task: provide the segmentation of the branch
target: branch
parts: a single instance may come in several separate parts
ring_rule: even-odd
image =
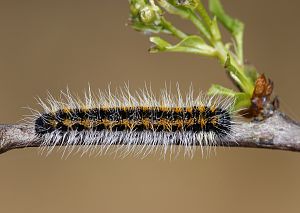
[[[264,148],[284,150],[295,151],[300,151],[300,124],[292,120],[281,112],[275,112],[273,116],[263,121],[259,122],[242,123],[238,132],[234,135],[235,141],[226,141],[226,146],[231,147],[243,147]],[[0,125],[0,154],[10,150],[28,147],[41,147],[42,141],[37,139],[33,126],[18,125]],[[217,143],[217,146],[224,146],[224,140]]]

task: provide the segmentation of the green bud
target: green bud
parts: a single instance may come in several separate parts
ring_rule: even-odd
[[[143,6],[144,7],[146,4],[147,3],[143,0],[129,0],[130,8],[131,16],[135,17],[138,16],[139,12]]]
[[[193,10],[198,6],[199,2],[199,0],[177,0],[177,5],[185,7]]]
[[[151,7],[153,6],[146,6],[142,8],[139,12],[139,16],[141,21],[145,24],[149,24],[155,21],[156,17],[157,17],[156,14],[155,10]]]

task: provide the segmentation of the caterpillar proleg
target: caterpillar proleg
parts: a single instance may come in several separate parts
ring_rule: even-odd
[[[36,137],[43,141],[41,149],[48,149],[49,154],[55,146],[60,146],[67,156],[75,150],[90,154],[102,155],[108,153],[118,153],[120,157],[132,154],[146,156],[150,153],[160,151],[164,157],[168,151],[178,153],[183,150],[184,154],[192,157],[199,146],[202,152],[215,146],[217,141],[221,141],[225,145],[227,140],[234,140],[233,136],[237,128],[234,109],[234,99],[217,96],[207,96],[200,93],[194,97],[192,86],[184,97],[177,86],[177,93],[173,95],[169,89],[162,90],[160,96],[156,96],[148,87],[132,94],[127,86],[125,89],[118,89],[114,95],[109,89],[96,95],[89,88],[82,99],[75,96],[68,90],[61,92],[61,98],[55,99],[50,93],[45,101],[38,99],[39,104],[43,107],[43,112],[35,111],[29,120],[30,125],[34,126]]]

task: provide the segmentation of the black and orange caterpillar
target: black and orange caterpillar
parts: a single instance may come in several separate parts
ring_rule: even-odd
[[[85,95],[85,100],[74,98],[69,91],[62,93],[63,99],[57,100],[50,96],[46,102],[40,100],[39,104],[43,107],[44,112],[35,114],[30,122],[34,127],[37,138],[43,140],[43,147],[50,147],[51,151],[55,145],[59,144],[72,150],[77,146],[85,151],[99,149],[100,154],[114,145],[127,145],[126,153],[130,153],[136,147],[141,145],[143,149],[152,149],[156,146],[162,145],[165,151],[174,145],[180,145],[186,148],[190,152],[195,147],[207,147],[214,146],[217,140],[223,140],[225,145],[227,139],[233,140],[233,134],[237,129],[235,116],[236,114],[233,109],[234,103],[234,99],[225,99],[221,97],[211,97],[200,95],[195,98],[192,96],[192,92],[183,99],[179,92],[177,96],[169,94],[167,90],[162,93],[161,97],[157,98],[151,93],[147,92],[136,93],[136,96],[131,95],[128,91],[119,93],[123,96],[116,96],[109,93],[100,93],[97,99],[90,92]]]
[[[209,106],[200,106],[176,108],[168,107],[122,107],[108,108],[76,109],[62,109],[55,112],[42,114],[35,122],[35,129],[38,134],[50,133],[56,130],[63,132],[74,131],[84,131],[88,130],[97,131],[107,130],[112,131],[144,131],[148,130],[153,131],[164,131],[171,132],[180,131],[203,132],[209,132],[211,131],[218,135],[226,135],[231,129],[231,119],[230,112],[223,109],[212,106],[208,107]]]

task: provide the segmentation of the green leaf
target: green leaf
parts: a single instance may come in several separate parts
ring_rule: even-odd
[[[227,97],[231,97],[235,99],[235,104],[234,109],[236,110],[244,108],[247,108],[251,106],[251,96],[248,94],[240,92],[236,92],[230,89],[224,87],[220,85],[214,84],[209,88],[208,95],[219,95]]]
[[[219,94],[217,95],[222,95],[226,96],[233,97],[235,96],[237,92],[235,92],[235,91],[217,84],[213,84],[208,91],[209,96],[210,95]]]
[[[209,0],[209,9],[231,33],[237,33],[243,31],[244,27],[244,24],[237,19],[235,19],[229,16],[224,10],[220,2],[220,0]]]
[[[225,68],[228,72],[230,76],[234,82],[239,88],[242,92],[244,92],[251,96],[253,96],[252,95],[254,88],[254,84],[251,79],[247,76],[246,76],[244,72],[239,71],[236,67],[232,65],[230,60],[230,56],[228,54],[225,64]]]
[[[159,37],[150,37],[150,41],[156,45],[150,49],[150,52],[153,53],[161,51],[166,51],[167,48],[173,45],[171,45],[171,44]]]
[[[237,55],[241,63],[242,62],[243,64],[243,41],[244,25],[242,22],[229,16],[224,10],[220,1],[221,0],[209,0],[209,8],[210,10],[218,19],[224,26],[233,36],[236,43],[236,49]]]
[[[193,36],[188,36],[176,45],[172,45],[159,37],[150,37],[150,41],[156,45],[154,47],[150,49],[150,52],[166,51],[171,52],[185,52],[203,55],[210,56],[215,56],[216,52],[214,48],[206,44],[206,43],[202,38],[198,36],[192,35]]]

